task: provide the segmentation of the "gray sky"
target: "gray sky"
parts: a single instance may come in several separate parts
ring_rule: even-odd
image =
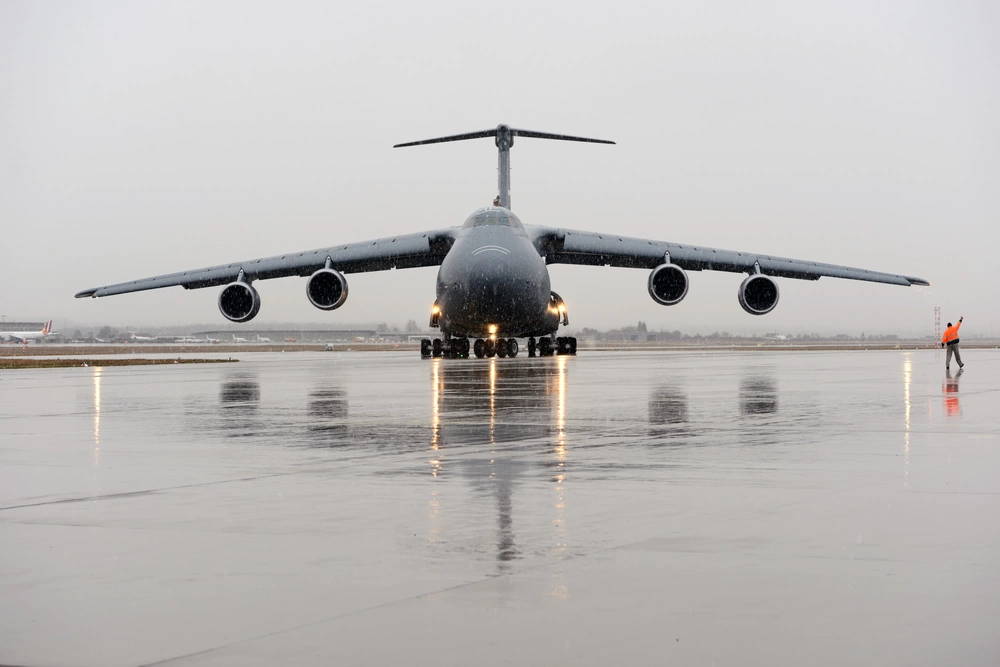
[[[452,225],[495,196],[496,151],[490,140],[393,150],[395,142],[490,127],[498,124],[616,139],[617,147],[519,140],[512,153],[512,203],[523,221],[768,253],[917,275],[931,280],[932,288],[906,288],[838,280],[780,280],[783,301],[768,317],[750,317],[737,306],[738,274],[695,273],[686,301],[672,309],[656,305],[647,295],[645,270],[552,266],[553,287],[568,301],[573,325],[603,328],[637,320],[680,330],[930,332],[933,304],[942,304],[945,319],[967,315],[967,332],[1000,334],[998,191],[1000,171],[1000,10],[991,2],[676,3],[499,3],[499,9],[465,3],[21,2],[0,3],[0,314],[9,319],[48,319],[119,323],[225,322],[216,310],[217,287],[189,292],[179,288],[94,300],[72,300],[78,289],[223,262]],[[303,278],[258,282],[264,305],[253,326],[276,321],[425,321],[434,295],[435,268],[350,275],[351,297],[342,309],[322,314],[305,301]]]

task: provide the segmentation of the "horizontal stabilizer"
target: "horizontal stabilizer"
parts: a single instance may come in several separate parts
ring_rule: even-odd
[[[496,135],[496,129],[486,130],[455,135],[396,144],[392,147],[405,147],[428,144],[465,140],[488,137]]]
[[[569,135],[557,134],[527,130],[515,129],[511,131],[516,136],[535,138],[569,141],[584,142],[606,144],[610,144],[614,145],[616,142],[609,140],[573,136]]]
[[[506,138],[509,146],[514,136],[555,140],[582,142],[606,144],[615,144],[614,141],[568,135],[512,128],[502,124],[492,129],[428,139],[395,144],[394,148],[473,139],[489,137],[498,137],[498,143],[500,137]]]

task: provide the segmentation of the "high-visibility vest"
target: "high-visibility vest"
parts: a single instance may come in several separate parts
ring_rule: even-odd
[[[944,333],[942,337],[941,342],[946,344],[959,339],[959,329],[962,323],[958,322],[952,326],[947,328]]]

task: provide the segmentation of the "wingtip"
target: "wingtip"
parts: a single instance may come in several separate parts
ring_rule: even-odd
[[[931,284],[930,282],[923,279],[912,277],[907,278],[911,285],[924,286],[930,286]]]
[[[84,290],[79,292],[75,294],[75,298],[79,298],[94,297],[99,288],[91,288],[93,289]]]

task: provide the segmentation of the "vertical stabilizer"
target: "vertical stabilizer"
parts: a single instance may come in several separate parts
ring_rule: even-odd
[[[515,136],[556,140],[608,144],[615,144],[614,141],[559,134],[512,128],[501,123],[497,128],[397,144],[393,147],[405,147],[489,137],[494,137],[498,152],[498,193],[501,206],[509,209],[511,205],[510,198],[510,149],[513,144]]]

